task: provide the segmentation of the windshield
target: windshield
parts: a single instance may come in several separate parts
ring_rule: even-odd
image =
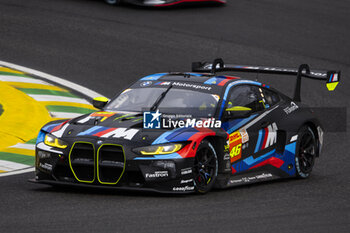
[[[183,114],[189,114],[195,117],[213,117],[215,112],[216,107],[220,97],[218,95],[183,89],[171,88],[161,101],[158,108],[160,112],[164,113]],[[168,89],[166,88],[138,88],[136,89],[127,89],[109,103],[106,109],[113,111],[119,111],[138,112],[149,111],[162,93]]]

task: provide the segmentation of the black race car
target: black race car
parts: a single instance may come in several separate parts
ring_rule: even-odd
[[[311,110],[300,103],[301,77],[322,80],[326,80],[328,89],[333,91],[340,78],[340,72],[330,71],[310,71],[308,65],[301,65],[298,70],[272,67],[225,65],[221,59],[216,59],[213,64],[196,62],[192,64],[193,73],[163,73],[151,75],[142,78],[111,100],[103,97],[94,99],[94,106],[102,110],[73,119],[51,122],[41,129],[36,142],[35,178],[31,182],[50,184],[76,185],[122,189],[148,190],[159,192],[194,192],[205,193],[214,188],[225,188],[238,185],[289,177],[307,178],[311,172],[316,158],[320,155],[323,138],[323,129]],[[298,76],[293,99],[260,82],[229,76],[215,75],[222,71],[255,72]]]
[[[226,0],[105,0],[105,2],[111,5],[118,5],[121,3],[128,3],[136,5],[145,6],[150,6],[161,7],[170,6],[188,3],[198,3],[202,2],[202,3],[206,2],[207,3],[211,2],[212,3],[225,4],[226,2]]]

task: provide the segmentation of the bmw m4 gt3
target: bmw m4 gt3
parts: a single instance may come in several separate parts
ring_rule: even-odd
[[[101,110],[72,119],[50,122],[41,129],[36,141],[35,176],[32,182],[38,183],[140,190],[163,192],[185,193],[192,192],[205,193],[214,188],[225,188],[238,185],[289,177],[306,178],[310,176],[316,158],[320,156],[323,140],[323,128],[311,110],[302,104],[300,98],[301,78],[308,78],[326,81],[329,90],[334,90],[340,79],[340,72],[332,71],[311,71],[308,65],[302,65],[297,69],[223,64],[222,59],[217,59],[212,63],[192,63],[192,72],[184,73],[163,73],[151,75],[142,78],[110,100],[104,97],[93,99],[94,106]],[[266,84],[242,78],[215,74],[222,71],[255,72],[285,75],[296,75],[297,79],[294,98],[290,98]]]

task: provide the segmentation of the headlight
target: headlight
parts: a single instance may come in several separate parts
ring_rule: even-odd
[[[168,143],[170,144],[156,145],[150,146],[137,148],[133,150],[137,153],[139,153],[143,155],[153,155],[170,154],[179,151],[183,146],[183,144],[177,143]]]
[[[44,142],[46,145],[58,148],[65,149],[68,145],[68,144],[54,136],[50,134],[46,134],[44,141]]]

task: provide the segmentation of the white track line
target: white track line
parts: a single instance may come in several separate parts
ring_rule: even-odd
[[[18,143],[15,145],[9,147],[12,148],[17,148],[31,150],[35,150],[35,144],[30,144]]]
[[[0,61],[0,65],[19,70],[20,71],[32,74],[43,78],[51,81],[58,84],[77,91],[91,98],[102,96],[104,96],[94,91],[80,85],[58,77],[39,71],[29,68],[21,66],[7,62],[3,61]]]
[[[33,98],[37,101],[47,101],[64,102],[78,103],[85,104],[90,104],[87,100],[79,98],[67,97],[63,96],[49,95],[33,94],[29,94],[27,95]]]
[[[94,91],[75,83],[69,81],[49,74],[29,68],[3,61],[0,61],[0,66],[4,66],[7,67],[27,73],[32,74],[57,84],[69,88],[67,89],[72,89],[82,94],[91,98],[102,96],[104,96]],[[0,177],[13,175],[25,173],[29,172],[33,172],[35,170],[33,166],[29,168],[5,173],[0,173]],[[20,80],[17,78],[20,76],[13,76],[11,81],[16,77],[16,80]],[[43,82],[47,85],[45,81],[41,80],[37,80]],[[56,99],[53,101],[57,101],[57,96]],[[88,100],[86,102],[89,104]],[[4,81],[6,80],[1,80]]]
[[[9,161],[4,160],[0,160],[1,164],[0,162],[0,170],[7,171],[11,171],[17,169],[15,170],[21,169],[28,168],[31,166],[23,164]]]
[[[50,112],[50,115],[54,118],[73,118],[83,115],[82,113],[77,113],[61,112]]]
[[[2,177],[14,175],[25,173],[32,172],[36,171],[35,170],[35,168],[33,167],[29,167],[29,168],[18,170],[4,173],[0,173],[0,177]]]
[[[29,83],[37,84],[52,85],[44,81],[38,79],[23,77],[18,76],[4,75],[0,75],[0,81],[10,82],[14,82]]]

